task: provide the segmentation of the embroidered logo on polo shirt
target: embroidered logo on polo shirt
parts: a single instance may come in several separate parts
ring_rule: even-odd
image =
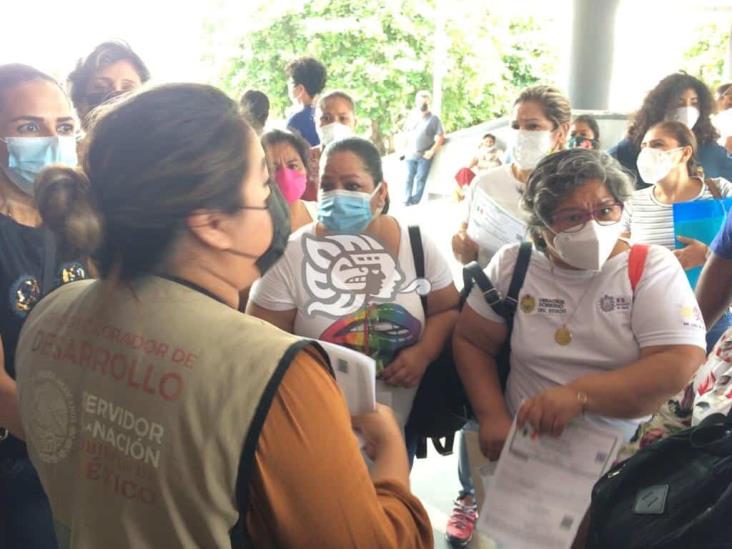
[[[26,317],[36,303],[40,300],[41,294],[41,288],[37,279],[31,275],[22,275],[9,287],[9,301],[12,311],[18,316],[22,318]]]
[[[529,314],[535,311],[536,305],[536,299],[529,294],[525,294],[520,301],[520,308],[523,313]]]
[[[35,276],[26,274],[19,276],[9,288],[9,303],[12,311],[19,317],[25,318],[42,296],[42,290],[40,282]],[[56,286],[59,286],[87,278],[87,273],[83,266],[78,262],[70,262],[62,265],[58,271],[54,281]]]
[[[601,311],[605,313],[610,313],[614,311],[627,311],[631,309],[632,299],[628,297],[620,296],[612,296],[606,294],[600,299],[598,303]]]
[[[62,267],[61,267],[57,284],[62,285],[73,282],[86,279],[87,275],[83,266],[77,262],[65,263]]]
[[[603,312],[612,312],[615,308],[615,298],[608,295],[604,295],[600,300],[600,307]]]

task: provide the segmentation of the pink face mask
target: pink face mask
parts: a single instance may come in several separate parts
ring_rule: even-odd
[[[298,171],[287,168],[278,168],[275,173],[275,180],[279,187],[281,192],[288,204],[292,204],[304,194],[306,188],[307,180],[306,175]]]

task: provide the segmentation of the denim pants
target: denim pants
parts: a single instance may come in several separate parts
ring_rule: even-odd
[[[51,508],[35,469],[27,456],[20,457],[0,457],[0,547],[4,549],[56,549],[58,546],[54,529]]]
[[[475,497],[475,487],[471,476],[469,456],[467,446],[467,440],[464,434],[465,430],[474,431],[479,429],[478,423],[471,419],[463,428],[460,432],[459,437],[458,474],[461,487],[459,495],[459,499],[469,496]]]
[[[407,177],[405,189],[405,205],[416,205],[421,201],[425,188],[427,178],[431,164],[431,160],[419,158],[410,158],[406,160],[407,164]]]

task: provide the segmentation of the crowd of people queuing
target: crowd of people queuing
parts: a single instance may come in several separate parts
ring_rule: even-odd
[[[621,142],[602,153],[598,121],[587,115],[573,117],[570,100],[554,86],[536,85],[520,91],[509,114],[513,138],[504,144],[489,132],[457,175],[465,213],[451,240],[455,259],[464,265],[477,260],[502,297],[507,294],[523,240],[533,243],[512,326],[490,306],[476,287],[461,300],[447,258],[425,232],[415,244],[410,226],[390,212],[390,191],[377,147],[357,134],[357,103],[347,90],[327,90],[327,67],[308,56],[283,66],[294,108],[284,128],[270,123],[268,93],[250,88],[237,103],[212,86],[196,84],[148,85],[151,75],[142,59],[123,42],[106,42],[80,61],[63,85],[37,69],[16,63],[0,69],[0,547],[285,547],[432,547],[434,535],[425,509],[409,488],[409,474],[418,439],[407,418],[425,370],[450,346],[474,416],[463,429],[477,431],[482,454],[497,461],[513,422],[530,425],[541,436],[557,436],[576,417],[618,429],[628,442],[661,407],[690,384],[708,352],[732,335],[732,215],[711,244],[674,232],[674,204],[731,197],[731,85],[718,87],[716,100],[705,83],[685,73],[670,74],[648,93]],[[431,162],[445,142],[445,132],[427,91],[418,91],[404,132],[405,200],[409,206],[422,202]],[[373,413],[351,417],[319,341],[345,346],[371,357],[376,363],[380,402]],[[460,492],[445,532],[456,547],[469,543],[479,514],[464,442],[459,455]],[[486,237],[478,228],[496,214],[516,230],[510,239]],[[499,381],[496,356],[510,336],[512,366],[504,389]],[[686,271],[703,267],[695,295]]]

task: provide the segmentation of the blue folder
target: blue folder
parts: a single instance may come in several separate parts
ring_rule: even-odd
[[[708,245],[712,242],[724,223],[727,213],[732,205],[732,197],[720,200],[700,200],[673,204],[674,232],[675,239],[679,236],[696,239]],[[695,288],[701,271],[701,266],[685,271],[692,287]],[[683,244],[676,240],[675,244],[677,249],[684,248]]]

